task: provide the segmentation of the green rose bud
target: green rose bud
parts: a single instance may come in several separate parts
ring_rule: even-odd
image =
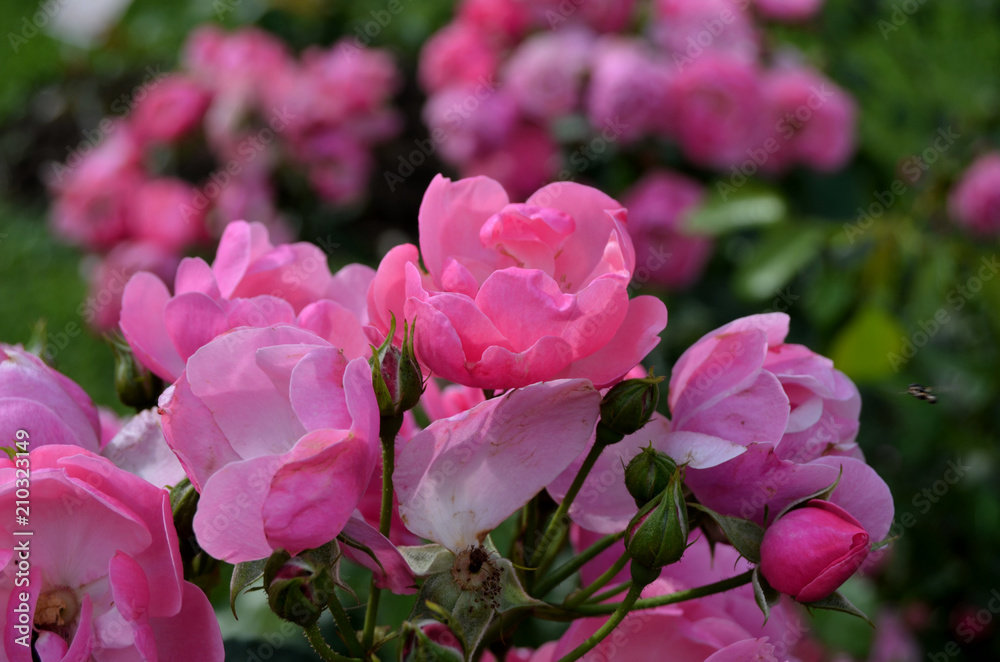
[[[628,490],[640,508],[656,498],[667,488],[670,480],[677,468],[676,463],[669,457],[661,452],[657,451],[650,446],[644,449],[630,461],[625,470],[625,483]]]
[[[664,377],[654,377],[651,370],[647,377],[624,380],[610,389],[603,399],[601,405],[601,416],[597,431],[597,442],[606,445],[616,443],[626,436],[636,432],[646,425],[655,411],[659,397],[659,383],[663,381]]]
[[[148,409],[157,405],[158,398],[164,387],[162,380],[157,377],[136,361],[129,344],[118,334],[106,338],[115,356],[115,385],[118,397],[123,404],[134,408],[138,411]]]
[[[417,405],[424,389],[423,376],[414,354],[413,343],[415,331],[415,324],[410,328],[404,321],[404,333],[402,347],[398,348],[392,345],[395,332],[395,318],[393,317],[388,335],[384,343],[378,348],[372,347],[372,355],[371,362],[374,388],[382,417],[396,417]]]
[[[307,553],[292,558],[285,550],[279,549],[274,552],[268,560],[264,572],[264,585],[266,589],[270,608],[280,617],[303,627],[308,627],[316,623],[334,593],[334,582],[328,567],[318,563]]]
[[[626,535],[626,546],[632,559],[632,569],[633,581],[638,584],[656,577],[662,567],[676,562],[681,559],[686,548],[689,532],[686,507],[682,492],[683,474],[682,469],[677,469],[670,478],[666,489],[661,492],[655,507],[649,514],[642,517],[637,516],[638,523],[630,525],[630,535]]]

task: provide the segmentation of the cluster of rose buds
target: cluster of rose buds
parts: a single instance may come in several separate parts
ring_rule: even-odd
[[[387,52],[358,48],[346,41],[324,49],[308,49],[297,60],[279,40],[260,30],[248,28],[229,34],[208,26],[194,32],[186,45],[181,70],[150,79],[120,117],[102,120],[86,150],[77,149],[65,164],[54,165],[49,183],[53,195],[52,226],[57,236],[102,256],[90,273],[91,293],[82,310],[85,321],[100,330],[112,329],[117,322],[122,288],[134,272],[146,271],[171,279],[185,249],[213,240],[231,220],[245,219],[265,224],[278,238],[292,236],[275,203],[271,174],[281,164],[304,171],[317,194],[331,204],[350,204],[364,195],[373,160],[372,147],[395,134],[401,122],[388,102],[398,86],[398,72]],[[191,157],[191,145],[208,146],[212,167],[193,181],[163,171],[164,154],[171,153],[177,170],[189,173],[207,160]]]
[[[656,659],[662,649],[683,661],[788,660],[813,644],[792,599],[817,607],[849,605],[836,589],[865,564],[872,546],[887,536],[894,506],[886,485],[865,462],[856,441],[861,399],[853,383],[822,356],[785,340],[790,320],[784,313],[744,317],[707,334],[674,364],[665,397],[671,418],[657,412],[662,379],[640,367],[667,325],[667,309],[657,297],[628,295],[636,261],[624,206],[596,189],[568,182],[547,185],[519,204],[494,179],[437,177],[427,189],[419,214],[419,244],[394,247],[375,269],[352,264],[333,275],[320,248],[307,243],[273,245],[263,224],[238,221],[227,226],[212,264],[193,257],[182,260],[171,290],[153,273],[136,273],[125,288],[120,325],[136,361],[168,384],[153,408],[124,423],[104,422],[83,390],[22,349],[4,345],[0,359],[0,433],[12,440],[20,427],[31,432],[31,451],[0,463],[0,499],[13,513],[19,463],[30,459],[39,513],[31,543],[48,552],[34,556],[28,598],[35,651],[41,659],[59,659],[71,650],[96,659],[173,659],[182,643],[192,659],[222,660],[221,640],[207,601],[180,573],[193,571],[192,552],[237,564],[233,597],[261,575],[273,611],[304,628],[315,646],[319,614],[329,608],[351,659],[368,659],[381,640],[376,638],[379,591],[418,595],[404,629],[404,659],[469,659],[505,632],[490,627],[498,615],[523,611],[574,622],[562,636],[536,650],[516,649],[506,658],[542,662],[577,659],[592,648],[599,659]],[[357,563],[373,573],[367,620],[359,636],[338,601],[340,562]],[[512,550],[499,550],[489,534],[524,508]],[[549,595],[571,577],[581,584],[560,603]],[[8,638],[3,644],[9,659],[32,659]],[[579,556],[554,565],[567,540]],[[0,548],[0,564],[17,564],[14,550]],[[14,541],[15,520],[7,519],[2,538]],[[13,570],[0,578],[5,593],[13,591]],[[5,631],[19,618],[6,610]],[[557,508],[545,524],[544,503]],[[616,625],[628,636],[605,636]],[[700,597],[678,601],[687,588]]]

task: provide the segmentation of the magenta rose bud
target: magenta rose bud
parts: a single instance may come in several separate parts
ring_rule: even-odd
[[[870,536],[858,521],[842,508],[830,502],[812,499],[805,507],[790,511],[766,530],[762,543],[760,570],[766,580],[777,590],[805,603],[821,600],[832,593],[858,570],[870,552]]]

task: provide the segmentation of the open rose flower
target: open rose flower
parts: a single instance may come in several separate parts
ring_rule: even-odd
[[[184,368],[185,361],[199,348],[223,332],[242,326],[262,327],[274,324],[294,324],[311,330],[336,344],[352,358],[368,353],[368,340],[361,328],[367,316],[363,295],[373,274],[370,268],[359,265],[348,265],[335,276],[330,274],[325,253],[317,246],[304,242],[274,246],[269,241],[267,229],[262,224],[237,221],[227,225],[211,267],[199,258],[188,258],[182,261],[177,273],[173,297],[161,280],[152,274],[143,272],[136,274],[127,285],[122,299],[121,328],[138,361],[169,383],[175,381]]]
[[[187,660],[202,662],[223,662],[222,636],[212,607],[202,590],[184,580],[168,492],[113,466],[110,462],[76,446],[55,445],[35,447],[29,454],[31,477],[31,537],[14,537],[14,516],[5,518],[0,533],[5,542],[0,548],[0,602],[3,606],[3,659],[13,662],[88,660]],[[3,456],[0,460],[0,503],[10,514],[15,512],[16,463]],[[15,574],[27,567],[28,583],[15,585]],[[40,428],[30,428],[32,446],[44,436]],[[26,624],[16,610],[25,601],[28,607]],[[27,557],[18,550],[28,548]]]
[[[813,499],[801,508],[793,509],[773,523],[765,532],[761,545],[760,571],[773,588],[802,602],[812,602],[827,597],[857,571],[870,552],[870,536],[858,521],[842,508],[833,503]]]
[[[627,289],[635,264],[634,249],[625,227],[626,212],[619,203],[595,189],[569,182],[546,185],[522,204],[511,204],[505,190],[495,181],[482,177],[453,181],[439,176],[430,185],[419,210],[420,251],[413,245],[397,246],[384,257],[369,291],[369,314],[373,324],[386,333],[391,315],[417,323],[416,348],[422,366],[452,382],[481,388],[506,389],[559,378],[586,378],[600,386],[611,384],[635,366],[658,342],[667,317],[664,303],[648,295],[629,300]]]
[[[45,364],[41,359],[20,347],[0,343],[0,434],[5,441],[14,439],[18,429],[26,429],[34,436],[33,447],[45,444],[60,444],[73,445],[95,452],[101,448],[101,427],[98,412],[90,398],[75,382]]]
[[[279,546],[293,554],[327,543],[340,533],[359,504],[377,463],[379,416],[368,363],[361,358],[348,361],[342,351],[309,331],[289,326],[238,329],[213,340],[192,355],[180,380],[161,397],[163,432],[201,496],[193,526],[200,545],[214,557],[236,562],[265,558]]]

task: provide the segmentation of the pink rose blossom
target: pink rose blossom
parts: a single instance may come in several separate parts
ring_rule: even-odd
[[[458,9],[458,21],[475,26],[481,33],[499,37],[500,41],[507,42],[518,39],[523,33],[530,21],[530,14],[529,5],[521,0],[463,0]]]
[[[687,157],[699,165],[723,169],[732,167],[750,158],[748,151],[760,147],[767,134],[763,124],[766,107],[760,84],[760,76],[755,66],[730,56],[706,54],[681,70],[673,77],[669,93],[673,110],[671,115],[670,130]]]
[[[31,428],[31,529],[30,584],[20,589],[13,586],[17,562],[13,517],[6,519],[1,534],[7,542],[0,550],[0,599],[5,606],[2,618],[4,659],[14,662],[31,662],[34,652],[41,660],[184,659],[222,662],[224,655],[221,633],[210,602],[200,588],[184,581],[168,491],[157,488],[77,446],[35,446],[46,438],[43,429]],[[15,463],[3,456],[0,460],[0,504],[11,514],[15,508]],[[20,631],[15,613],[22,592],[29,593],[29,625]],[[22,635],[30,645],[17,643]]]
[[[32,447],[50,444],[72,445],[95,452],[100,449],[101,431],[98,412],[90,398],[75,382],[45,364],[41,359],[18,346],[0,343],[0,434],[7,444],[12,443],[19,428],[27,430],[32,437]]]
[[[159,81],[135,107],[131,120],[137,139],[143,144],[150,142],[170,143],[177,140],[197,126],[201,121],[211,101],[211,93],[200,84],[182,75],[176,74]]]
[[[740,2],[733,0],[656,0],[653,4],[653,38],[668,54],[678,71],[682,71],[702,57],[708,55],[726,55],[751,64],[757,60],[760,47],[756,28],[750,15],[745,9],[747,0]]]
[[[626,31],[635,12],[635,0],[589,0],[585,2],[567,3],[563,0],[539,0],[529,3],[534,13],[534,23],[547,30],[554,31],[566,29],[572,26],[585,26],[600,33],[614,33]]]
[[[705,195],[703,187],[696,182],[681,175],[665,171],[651,171],[623,195],[623,202],[629,211],[629,230],[635,245],[637,262],[636,281],[641,276],[643,284],[647,282],[673,290],[680,290],[693,284],[700,276],[712,252],[713,242],[707,237],[690,234],[685,231],[685,222],[689,214],[702,203]]]
[[[966,171],[952,189],[949,200],[949,209],[951,217],[961,226],[975,235],[986,237],[1000,235],[1000,152],[990,152],[977,159]]]
[[[343,529],[360,501],[377,463],[379,415],[366,359],[348,360],[339,349],[307,330],[281,326],[238,329],[214,339],[191,356],[181,377],[160,399],[164,435],[201,495],[193,526],[200,545],[214,557],[234,562],[263,558],[280,546],[293,554],[328,543]]]
[[[597,190],[574,183],[556,183],[540,189],[523,204],[512,204],[500,184],[484,177],[453,181],[439,176],[430,184],[419,212],[421,251],[412,245],[397,246],[384,257],[368,294],[372,324],[387,333],[390,315],[417,323],[416,348],[422,365],[438,376],[469,386],[502,390],[553,379],[571,377],[588,378],[601,387],[612,383],[634,367],[658,343],[658,334],[667,324],[664,303],[652,297],[628,298],[627,288],[634,266],[634,253],[625,226],[625,211],[617,202]],[[421,258],[427,274],[417,265]]]
[[[858,521],[842,508],[833,503],[813,499],[801,508],[796,508],[778,519],[766,530],[761,545],[760,572],[777,591],[793,596],[799,602],[813,602],[827,597],[859,569],[870,551],[870,536]]]
[[[559,380],[542,384],[535,384],[495,397],[453,417],[436,421],[411,439],[398,455],[393,481],[400,500],[399,512],[407,528],[419,536],[433,540],[456,553],[471,545],[479,545],[489,533],[553,480],[582,452],[593,435],[600,408],[600,395],[586,380]]]
[[[123,122],[114,123],[111,133],[86,156],[72,155],[65,165],[56,165],[48,184],[55,197],[51,220],[54,232],[58,237],[93,250],[106,250],[128,236],[132,194],[145,178],[140,165],[141,154],[133,134]]]
[[[579,105],[584,76],[588,73],[595,37],[587,31],[566,29],[555,32],[546,32],[533,35],[524,41],[506,62],[503,73],[503,83],[516,99],[525,114],[540,120],[551,120],[572,112]]]
[[[184,181],[173,178],[156,178],[144,181],[133,192],[131,209],[128,220],[129,236],[137,240],[159,245],[168,251],[179,252],[190,245],[208,238],[204,226],[204,210],[196,204],[196,189]]]
[[[765,17],[782,21],[793,22],[802,21],[810,18],[817,14],[824,4],[824,0],[754,0],[758,10]]]
[[[452,85],[472,84],[491,80],[496,72],[500,56],[486,33],[471,24],[457,22],[447,26],[432,36],[425,44],[420,54],[419,71],[419,80],[426,93],[434,93]]]
[[[856,113],[855,104],[849,95],[816,71],[798,66],[785,66],[769,71],[764,78],[764,92],[773,122],[772,138],[777,142],[778,150],[768,150],[765,141],[765,151],[769,152],[767,160],[761,167],[767,172],[780,172],[792,164],[800,163],[821,171],[833,171],[843,166],[854,152]]]
[[[159,278],[144,272],[135,275],[126,286],[122,305],[121,328],[139,362],[166,381],[176,381],[189,357],[206,343],[225,331],[242,326],[262,327],[280,323],[300,325],[335,343],[352,358],[368,353],[368,340],[361,326],[367,321],[362,296],[374,274],[368,267],[350,264],[335,276],[330,274],[326,256],[319,247],[305,242],[275,246],[270,243],[266,229],[257,223],[233,222],[226,228],[211,267],[199,258],[186,258],[178,268],[173,297]]]
[[[423,110],[423,117],[433,144],[437,145],[443,159],[458,165],[463,165],[481,153],[505,148],[518,118],[518,108],[515,100],[503,90],[490,88],[480,85],[454,85],[431,96]]]
[[[606,37],[597,42],[586,99],[587,115],[596,132],[608,127],[620,127],[618,138],[624,141],[633,141],[650,131],[661,122],[661,117],[667,109],[667,96],[669,72],[663,63],[657,60],[641,40],[616,37]]]

